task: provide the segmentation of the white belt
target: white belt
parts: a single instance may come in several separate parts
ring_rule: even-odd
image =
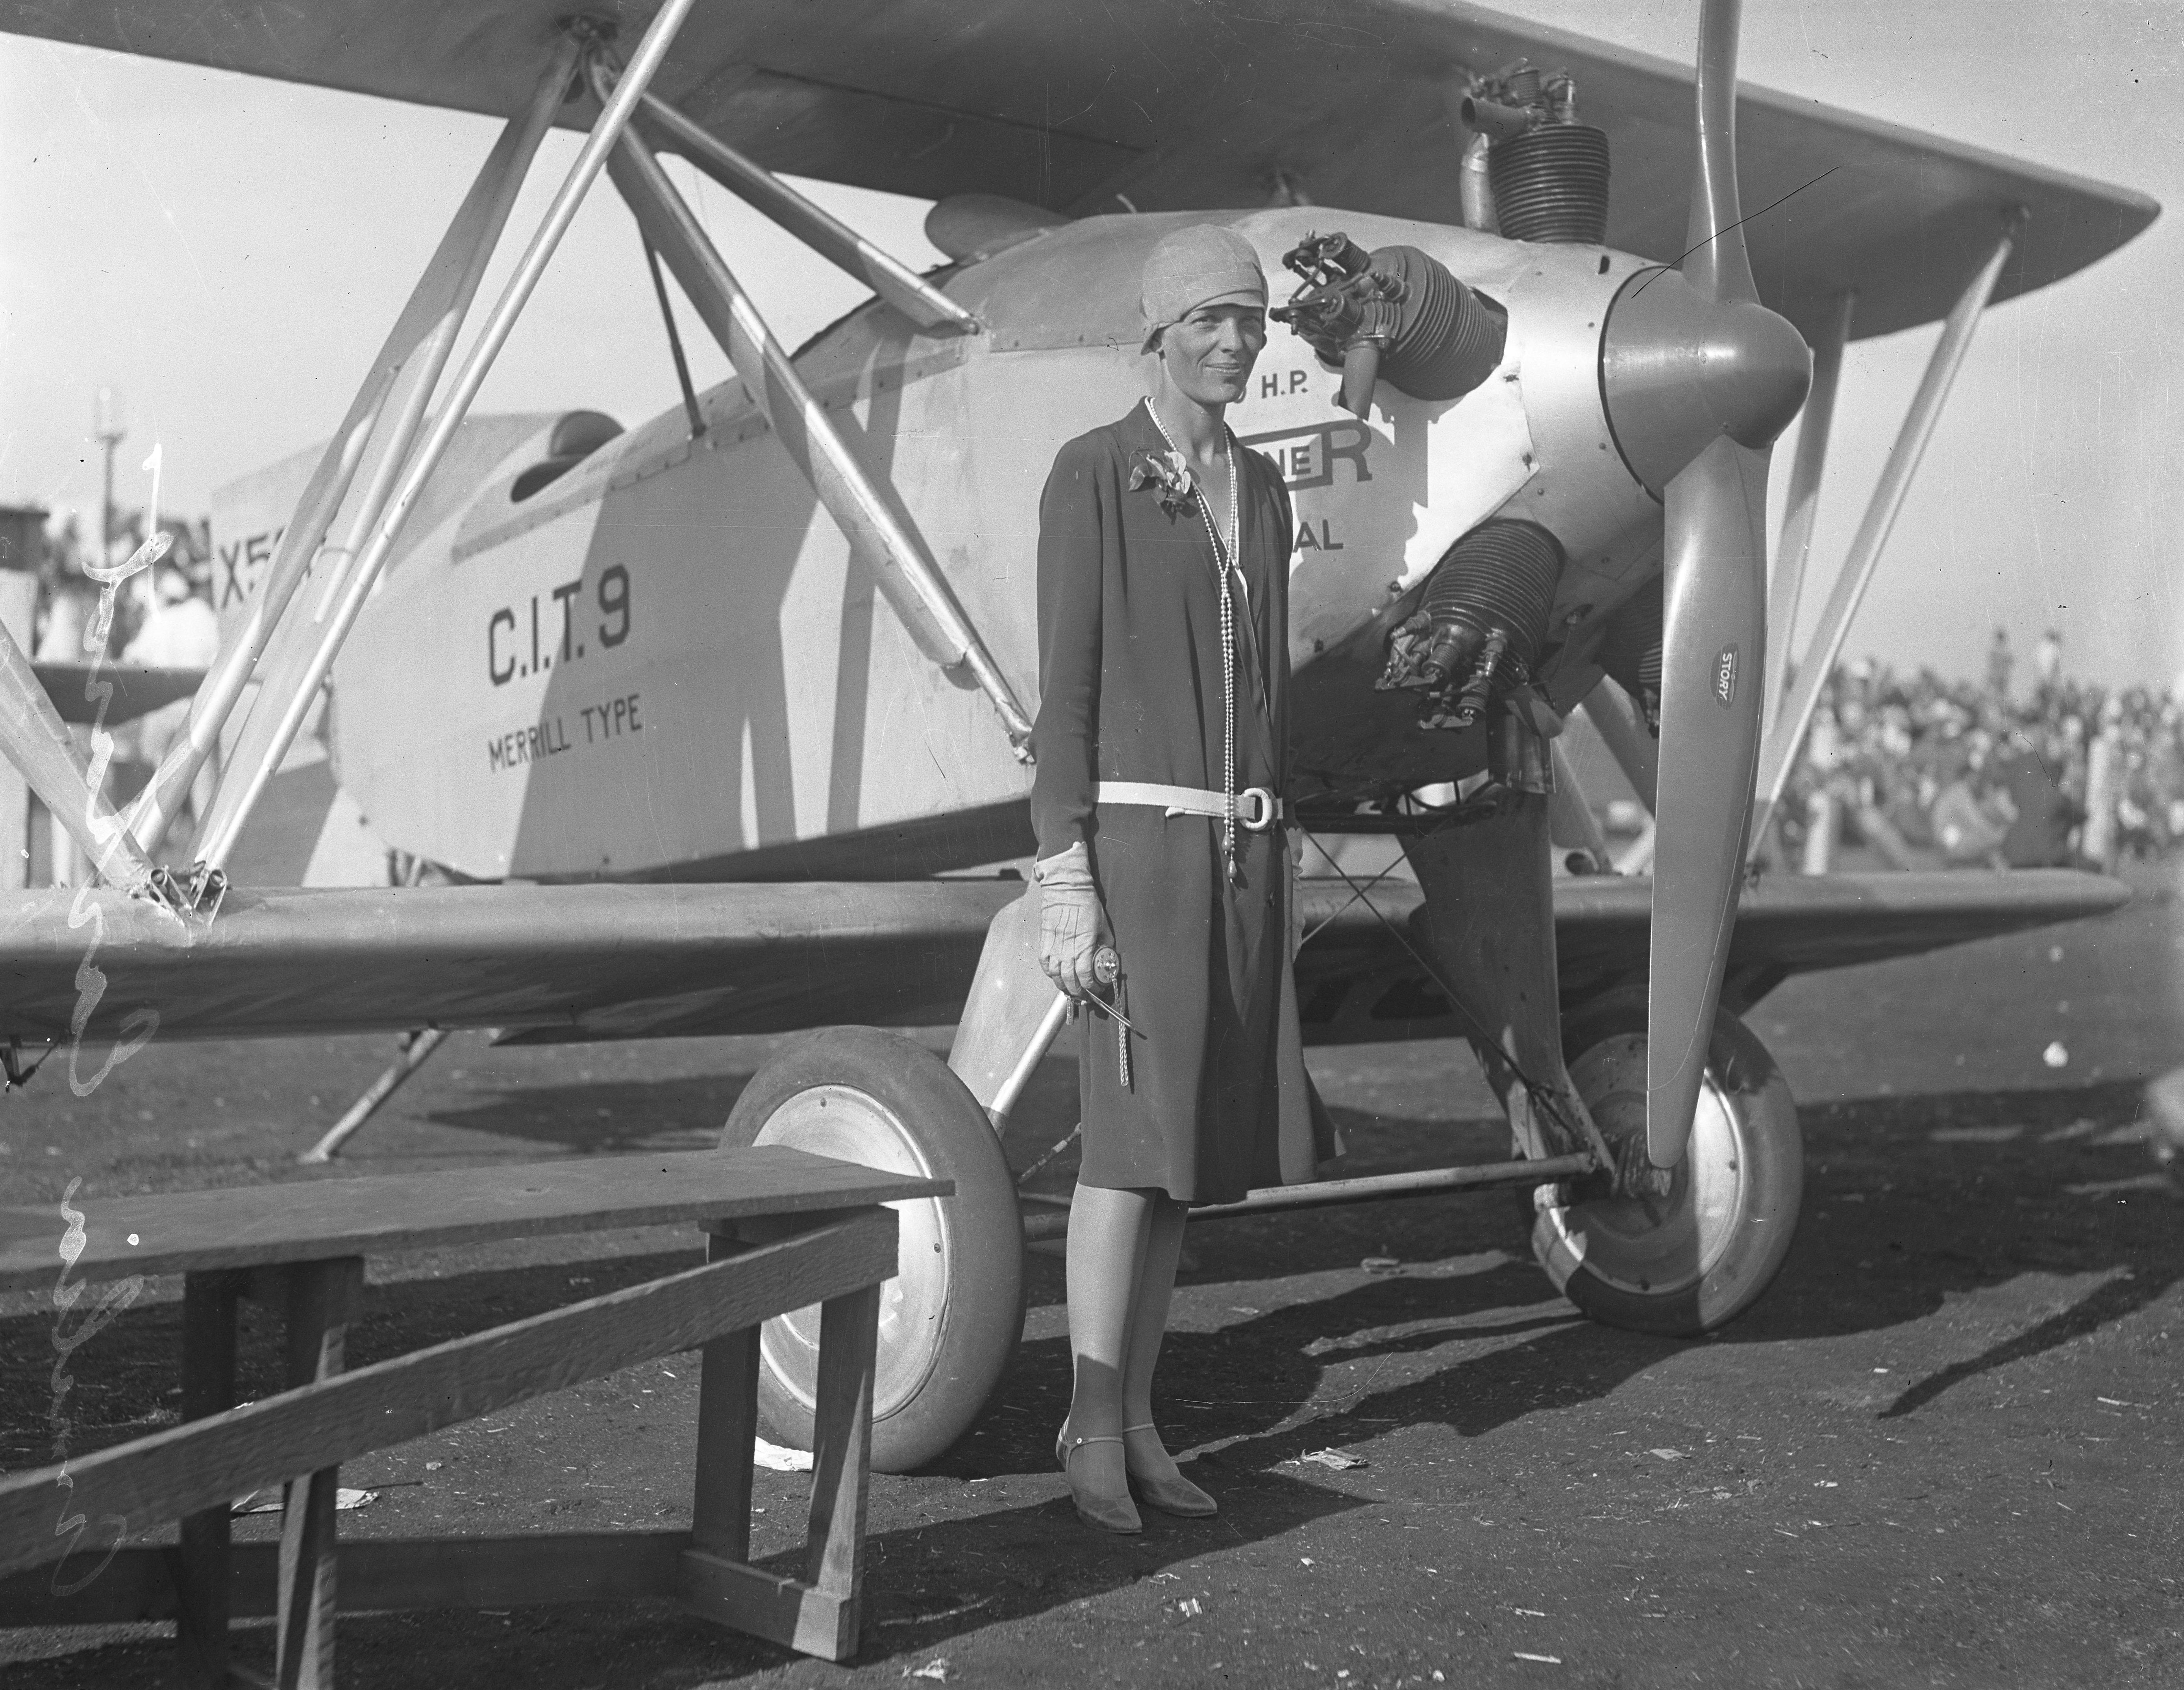
[[[1232,795],[1212,790],[1143,782],[1102,780],[1097,785],[1097,802],[1106,804],[1137,805],[1162,808],[1168,817],[1186,814],[1225,820],[1233,812],[1237,823],[1251,832],[1264,832],[1285,817],[1285,806],[1266,787],[1252,787]]]

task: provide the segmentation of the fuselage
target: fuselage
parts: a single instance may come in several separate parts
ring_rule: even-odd
[[[695,439],[680,408],[616,437],[540,487],[543,429],[497,458],[476,494],[421,536],[371,601],[337,667],[331,738],[340,781],[387,844],[476,878],[899,877],[994,861],[1028,850],[1028,784],[989,705],[920,655],[738,384],[731,381],[700,397],[706,430]],[[1550,627],[1566,652],[1659,567],[1660,506],[1624,465],[1602,407],[1598,349],[1609,304],[1645,260],[1597,247],[1523,245],[1463,229],[1306,207],[1230,214],[1091,218],[1044,233],[939,279],[984,325],[976,337],[929,337],[874,301],[805,348],[797,366],[947,577],[1021,699],[1037,700],[1035,558],[1039,490],[1062,442],[1123,414],[1145,393],[1135,282],[1149,246],[1181,221],[1223,220],[1252,240],[1280,295],[1282,255],[1310,231],[1344,228],[1363,246],[1416,245],[1508,314],[1500,365],[1459,399],[1421,402],[1383,382],[1365,419],[1336,406],[1340,375],[1277,326],[1231,426],[1281,467],[1295,502],[1290,650],[1298,675],[1300,789],[1457,778],[1477,759],[1459,736],[1419,730],[1409,700],[1370,687],[1387,633],[1452,543],[1492,516],[1518,516],[1550,529],[1566,556]]]

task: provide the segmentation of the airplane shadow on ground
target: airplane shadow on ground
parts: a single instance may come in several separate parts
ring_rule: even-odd
[[[749,1076],[722,1074],[655,1079],[608,1079],[558,1085],[514,1089],[474,1102],[433,1109],[423,1117],[432,1124],[536,1144],[543,1150],[589,1154],[622,1154],[642,1151],[708,1148],[717,1143],[720,1130]]]
[[[1153,1514],[1142,1537],[1115,1537],[1081,1525],[1056,1478],[1038,1501],[873,1533],[867,1546],[874,1597],[860,1665],[885,1661],[1000,1620],[1027,1618],[1132,1585],[1215,1550],[1275,1537],[1366,1501],[1258,1466],[1223,1475],[1223,1514],[1212,1521],[1181,1521]],[[755,1641],[706,1626],[659,1604],[621,1602],[492,1615],[454,1609],[341,1616],[345,1684],[602,1682],[590,1664],[611,1661],[610,1682],[696,1683],[779,1668],[796,1657]],[[370,1286],[348,1341],[348,1363],[359,1366],[691,1266],[696,1250],[481,1271]],[[173,1300],[127,1311],[78,1356],[76,1451],[84,1454],[172,1422],[166,1388],[180,1348],[181,1305]],[[173,1643],[131,1626],[61,1655],[9,1665],[6,1682],[34,1690],[97,1683],[119,1690],[169,1682]],[[7,1467],[42,1459],[45,1371],[34,1364],[48,1347],[50,1319],[33,1314],[0,1323],[0,1424],[13,1447]],[[995,1422],[1010,1428],[979,1459],[990,1471],[1051,1472],[1052,1424],[1043,1432],[1048,1453],[1033,1459],[1045,1410],[1013,1395]],[[240,1392],[246,1399],[281,1388],[280,1323],[246,1303],[238,1349]],[[1066,1403],[1067,1354],[1053,1344],[1028,1347],[1030,1398]],[[759,1565],[801,1577],[801,1550],[760,1556]],[[239,1657],[265,1651],[266,1627],[254,1623],[237,1632]]]
[[[2145,1149],[2125,1131],[2139,1116],[2140,1083],[2124,1079],[2067,1088],[1856,1099],[1806,1107],[1807,1193],[1799,1236],[1779,1278],[1762,1302],[1708,1341],[1762,1344],[1875,1330],[1922,1320],[1958,1297],[2036,1273],[2103,1276],[2057,1312],[1974,1357],[1952,1359],[1909,1384],[1883,1414],[1908,1415],[1967,1380],[2053,1349],[2155,1302],[2184,1272],[2173,1199],[2152,1188]],[[1184,1284],[1232,1286],[1357,1269],[1366,1257],[1395,1258],[1401,1269],[1354,1290],[1306,1299],[1216,1335],[1175,1334],[1163,1359],[1163,1389],[1179,1402],[1244,1403],[1219,1382],[1235,1344],[1240,1372],[1268,1386],[1245,1394],[1271,1415],[1226,1415],[1190,1440],[1254,1435],[1312,1398],[1325,1359],[1353,1360],[1432,1349],[1458,1337],[1531,1336],[1496,1349],[1515,1396],[1491,1388],[1466,1399],[1458,1429],[1483,1430],[1532,1408],[1598,1394],[1678,1351],[1683,1342],[1615,1331],[1576,1315],[1531,1263],[1521,1200],[1495,1191],[1262,1217],[1193,1229]],[[591,1153],[710,1145],[744,1080],[727,1075],[524,1090],[433,1116],[442,1122]],[[1337,1113],[1353,1146],[1346,1175],[1502,1156],[1507,1129],[1496,1121],[1424,1122]],[[1006,1146],[1012,1166],[1027,1168],[1065,1134],[1074,1114],[1074,1063],[1050,1059],[1020,1104]],[[1033,1308],[1061,1301],[1060,1263],[1034,1254],[1028,1269]],[[1059,1193],[1074,1178],[1074,1147],[1031,1182]],[[1045,1372],[1028,1344],[1005,1398]],[[1524,1357],[1551,1353],[1552,1379],[1533,1379]],[[1058,1420],[1066,1403],[1066,1375],[1061,1384],[1039,1411]],[[1212,1377],[1185,1387],[1202,1358]]]
[[[1171,1567],[1282,1536],[1320,1520],[1370,1505],[1370,1498],[1353,1497],[1279,1473],[1228,1470],[1219,1478],[1223,1513],[1213,1520],[1186,1520],[1146,1512],[1144,1534],[1125,1537],[1089,1528],[1078,1520],[1066,1493],[1040,1503],[874,1536],[870,1544],[877,1598],[859,1664],[872,1665],[900,1654],[926,1652],[950,1637],[1001,1622],[1028,1618],[1151,1578]],[[795,1557],[783,1557],[773,1562],[775,1570],[795,1571]]]
[[[1966,1382],[2050,1351],[2156,1303],[2184,1274],[2184,1230],[2137,1136],[2140,1085],[2120,1080],[2066,1089],[1864,1099],[1806,1108],[1807,1194],[1800,1232],[1776,1283],[1752,1309],[1704,1341],[1654,1338],[1592,1323],[1561,1300],[1531,1261],[1518,1207],[1507,1192],[1282,1215],[1195,1229],[1190,1237],[1201,1269],[1182,1283],[1226,1287],[1248,1319],[1214,1333],[1173,1333],[1162,1356],[1162,1397],[1176,1444],[1244,1438],[1254,1464],[1417,1418],[1474,1436],[1532,1412],[1592,1400],[1696,1341],[1731,1345],[1786,1343],[1909,1326],[1939,1314],[1952,1298],[1997,1290],[2031,1274],[2059,1277],[2067,1303],[1970,1357],[1941,1356],[1876,1413],[1884,1419],[1914,1414]],[[1494,1347],[1390,1393],[1346,1397],[1330,1366],[1429,1352],[1457,1341]],[[1026,1346],[1009,1397],[1045,1375],[1040,1412],[1058,1419],[1067,1398],[1067,1358],[1058,1344]],[[1260,1314],[1253,1283],[1337,1272],[1350,1286]],[[1415,1152],[1447,1126],[1396,1122],[1373,1150],[1373,1164],[1428,1165]],[[1050,1262],[1033,1269],[1033,1304],[1059,1300],[1059,1268]],[[1493,1123],[1455,1128],[1466,1157],[1492,1151]],[[1330,1397],[1330,1413],[1278,1436],[1271,1431],[1317,1397]],[[1353,1276],[1366,1257],[1395,1258],[1396,1270],[1358,1286]]]
[[[1437,1421],[1472,1437],[1529,1414],[1591,1400],[1674,1352],[1675,1343],[1597,1328],[1557,1297],[1531,1264],[1507,1259],[1456,1279],[1390,1279],[1262,1314],[1216,1331],[1172,1331],[1162,1353],[1157,1397],[1164,1432],[1173,1448],[1223,1444],[1212,1462],[1226,1476],[1258,1473],[1346,1436],[1371,1437],[1395,1425]],[[994,1412],[939,1470],[964,1475],[1050,1469],[1054,1431],[1067,1411],[1071,1364],[1066,1341],[1060,1336],[1025,1344]],[[1362,1368],[1354,1389],[1330,1372],[1345,1365],[1432,1352],[1457,1341],[1492,1346],[1391,1392],[1372,1389],[1378,1369]],[[1323,1398],[1326,1409],[1301,1424],[1288,1425],[1301,1408]]]
[[[2053,1090],[1866,1099],[1805,1109],[1808,1159],[1806,1224],[1774,1291],[1722,1336],[1726,1341],[1769,1341],[1903,1325],[1937,1313],[1949,1298],[1996,1289],[2031,1274],[2099,1280],[2037,1322],[1970,1355],[1943,1362],[1908,1385],[1878,1417],[1909,1416],[1965,1382],[2060,1347],[2154,1304],[2184,1275],[2184,1235],[2176,1200],[2153,1169],[2142,1122],[2142,1080],[2126,1079]]]
[[[1259,1219],[1195,1230],[1197,1302],[1210,1291],[1244,1319],[1218,1329],[1174,1331],[1162,1358],[1163,1427],[1224,1506],[1212,1522],[1150,1519],[1144,1537],[1110,1540],[1078,1525],[1052,1472],[1052,1437],[1067,1405],[1070,1358],[1058,1334],[1025,1343],[987,1419],[934,1472],[961,1479],[1042,1475],[1043,1499],[876,1533],[871,1551],[879,1578],[865,1661],[907,1657],[993,1623],[1050,1611],[1240,1542],[1261,1541],[1366,1503],[1284,1465],[1322,1446],[1366,1442],[1398,1427],[1440,1424],[1467,1440],[1533,1415],[1594,1403],[1689,1344],[1604,1328],[1569,1308],[1528,1258],[1513,1200],[1505,1192]],[[2147,1185],[2133,1082],[2051,1090],[1860,1100],[1808,1108],[1806,1221],[1780,1280],[1758,1306],[1709,1341],[1721,1345],[1787,1344],[1914,1325],[1956,1298],[2045,1274],[2055,1287],[2029,1322],[1970,1356],[1936,1352],[1894,1399],[1864,1405],[1879,1419],[1916,1414],[1967,1384],[2126,1319],[2164,1296],[2184,1270],[2176,1202]],[[370,1683],[395,1682],[403,1660],[476,1659],[501,1667],[605,1648],[659,1684],[777,1667],[787,1657],[644,1605],[537,1613],[504,1623],[461,1613],[343,1618],[343,1632]],[[350,1346],[355,1364],[686,1265],[678,1253],[532,1267],[372,1286]],[[180,1309],[171,1302],[132,1310],[77,1357],[81,1451],[142,1432],[171,1380]],[[40,1459],[49,1323],[36,1316],[0,1322],[0,1371],[14,1465]],[[632,1088],[603,1137],[574,1107],[548,1112],[584,1149],[607,1150],[623,1122],[710,1121],[723,1088],[677,1081]],[[133,1643],[16,1671],[25,1684],[134,1682],[167,1648]],[[1375,1164],[1450,1146],[1446,1124],[1400,1123],[1359,1151]],[[245,1391],[270,1388],[278,1372],[277,1332],[244,1331]],[[1051,1303],[1061,1287],[1059,1263],[1033,1257],[1034,1304]],[[1465,1155],[1490,1143],[1490,1124],[1453,1129]],[[1366,1255],[1395,1258],[1396,1272],[1358,1279]],[[490,1104],[538,1118],[540,1099]]]
[[[1199,1522],[1151,1517],[1143,1535],[1127,1538],[1095,1531],[1077,1521],[1066,1496],[960,1519],[872,1534],[866,1545],[872,1598],[855,1666],[882,1667],[901,1658],[924,1659],[950,1639],[1001,1622],[1028,1619],[1156,1578],[1167,1569],[1284,1534],[1369,1503],[1283,1475],[1257,1473],[1224,1479],[1223,1515]],[[337,1625],[345,1685],[433,1684],[705,1685],[778,1670],[801,1659],[783,1649],[703,1623],[660,1603],[611,1602],[492,1613],[442,1609],[398,1614],[343,1614]],[[173,1682],[173,1643],[138,1635],[8,1668],[8,1683],[25,1690],[136,1690]],[[270,1629],[260,1622],[238,1629],[235,1648],[239,1663],[270,1659]],[[802,1551],[797,1550],[758,1558],[759,1566],[788,1576],[804,1576]]]
[[[872,1533],[866,1543],[871,1602],[855,1666],[905,1676],[951,1639],[1002,1622],[1029,1619],[1140,1583],[1158,1592],[1162,1571],[1367,1505],[1367,1501],[1278,1475],[1256,1474],[1223,1480],[1223,1514],[1201,1522],[1151,1516],[1142,1536],[1125,1538],[1093,1531],[1077,1521],[1066,1496],[959,1519]],[[801,1659],[767,1643],[706,1624],[660,1603],[612,1602],[488,1613],[448,1609],[341,1615],[338,1626],[343,1684],[354,1687],[429,1685],[706,1686],[781,1670]],[[139,1690],[172,1682],[173,1645],[164,1639],[134,1639],[9,1668],[8,1685],[25,1690]],[[237,1656],[270,1658],[269,1628],[259,1624],[238,1632]],[[801,1578],[802,1551],[760,1556],[757,1565]]]

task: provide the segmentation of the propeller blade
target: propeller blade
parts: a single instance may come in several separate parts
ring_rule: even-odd
[[[1715,302],[1758,303],[1742,225],[1736,142],[1736,64],[1741,24],[1741,0],[1704,0],[1697,52],[1696,99],[1698,149],[1682,275],[1698,293]]]
[[[1741,224],[1734,135],[1739,8],[1735,0],[1704,0],[1695,95],[1698,141],[1688,246],[1678,270],[1642,272],[1618,293],[1602,330],[1600,377],[1602,399],[1616,443],[1633,476],[1663,498],[1665,617],[1651,934],[1646,1136],[1649,1158],[1658,1168],[1674,1167],[1685,1154],[1706,1064],[1734,921],[1752,813],[1765,689],[1766,493],[1771,446],[1803,404],[1811,383],[1811,352],[1794,326],[1758,299]]]
[[[1673,1167],[1684,1155],[1702,1080],[1741,884],[1755,784],[1764,693],[1767,449],[1752,449],[1723,435],[1671,479],[1665,491],[1665,622],[1650,965],[1646,1120],[1648,1157],[1657,1167]]]

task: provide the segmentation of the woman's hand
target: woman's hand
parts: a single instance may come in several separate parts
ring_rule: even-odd
[[[1041,897],[1039,962],[1043,970],[1065,996],[1082,1000],[1095,990],[1094,960],[1105,924],[1085,846],[1080,841],[1063,852],[1039,862],[1034,871]]]

